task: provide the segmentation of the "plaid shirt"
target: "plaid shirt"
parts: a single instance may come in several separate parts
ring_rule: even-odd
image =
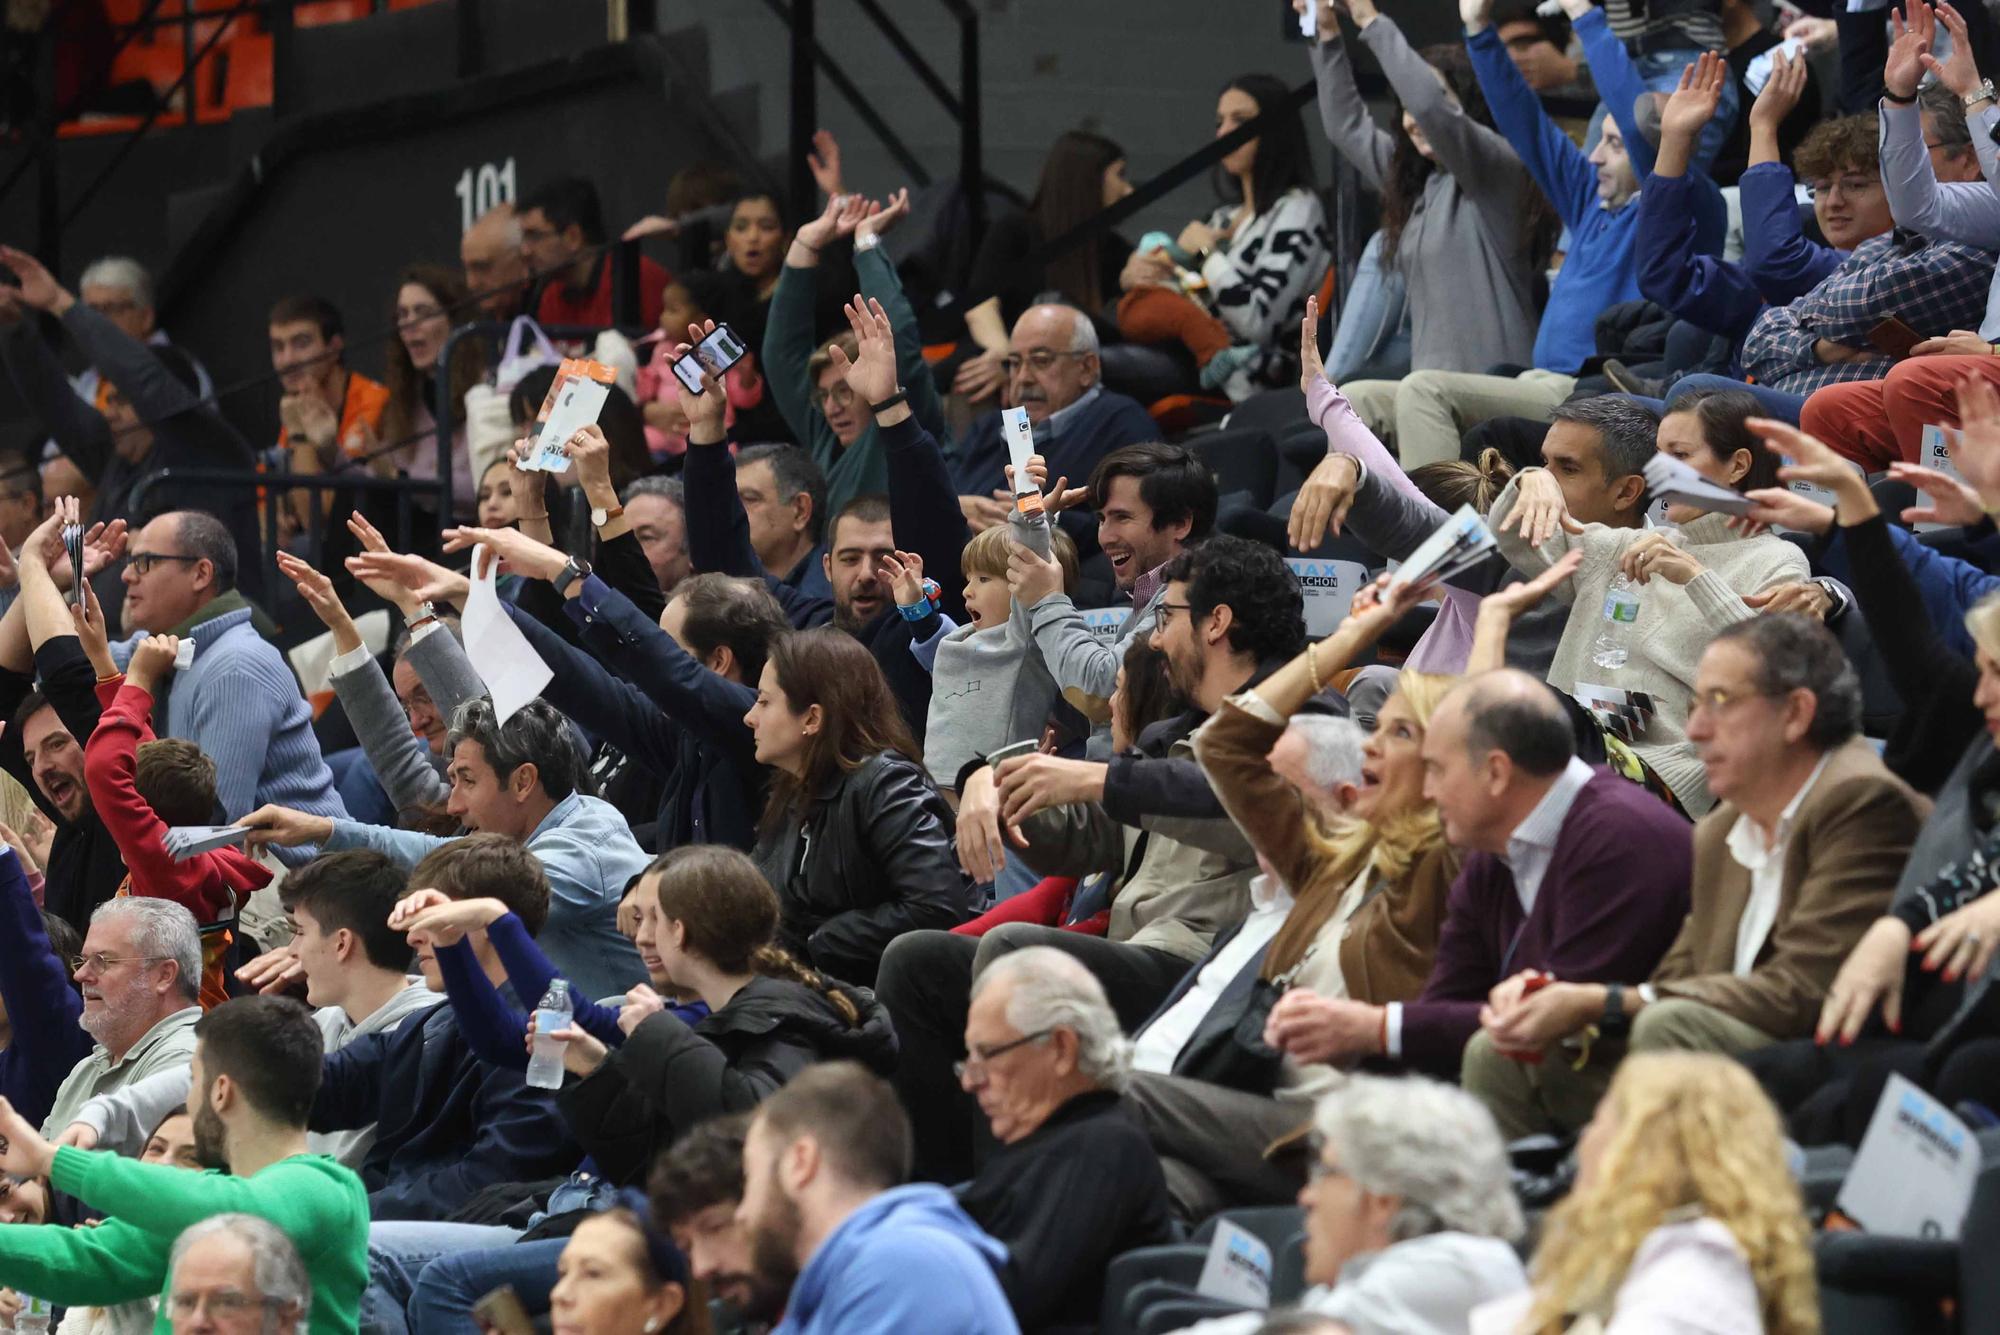
[[[1821,339],[1872,352],[1866,335],[1878,322],[1893,315],[1924,336],[1939,336],[1960,328],[1975,328],[1982,319],[1995,267],[1995,255],[1963,244],[1930,241],[1899,228],[1865,242],[1810,292],[1788,305],[1770,307],[1756,317],[1742,347],[1741,365],[1747,374],[1769,389],[1804,395],[1828,384],[1883,378],[1895,362],[1875,354],[1867,360],[1822,365],[1815,356],[1815,343]]]

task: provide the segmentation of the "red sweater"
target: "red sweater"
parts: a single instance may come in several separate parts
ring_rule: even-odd
[[[202,853],[178,863],[164,850],[164,837],[169,828],[136,789],[136,752],[140,744],[154,739],[149,723],[153,701],[150,694],[116,677],[97,683],[102,715],[85,748],[85,778],[95,812],[118,845],[130,874],[120,893],[168,899],[185,906],[203,927],[234,922],[236,905],[272,880],[271,871],[237,848],[223,848]],[[220,961],[228,943],[227,932],[204,932],[203,1006],[224,1000]]]

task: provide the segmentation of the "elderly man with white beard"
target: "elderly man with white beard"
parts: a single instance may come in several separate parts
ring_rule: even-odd
[[[196,921],[185,907],[164,899],[123,897],[106,902],[93,913],[79,959],[70,961],[83,995],[82,1027],[96,1040],[96,1047],[64,1079],[42,1131],[52,1138],[68,1126],[86,1100],[164,1070],[189,1064],[195,1048],[194,1026],[203,1014],[197,1002],[201,975],[201,945]],[[105,1145],[100,1147],[135,1154],[137,1146]]]

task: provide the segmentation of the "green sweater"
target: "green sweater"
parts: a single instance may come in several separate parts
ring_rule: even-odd
[[[826,515],[829,519],[856,496],[888,491],[886,449],[873,422],[844,450],[811,396],[817,388],[808,377],[809,360],[822,344],[814,325],[817,288],[813,269],[784,268],[771,298],[763,350],[765,374],[779,411],[799,441],[804,443],[828,479]],[[924,358],[916,318],[883,246],[857,252],[853,258],[861,295],[880,301],[894,329],[899,378],[914,416],[937,440],[948,458],[953,444],[932,374]]]
[[[171,1310],[165,1299],[171,1246],[187,1227],[220,1213],[249,1213],[278,1225],[299,1249],[314,1285],[309,1327],[313,1335],[351,1335],[358,1330],[359,1299],[367,1281],[368,1202],[364,1186],[353,1172],[326,1156],[300,1155],[285,1159],[248,1178],[140,1163],[110,1153],[58,1148],[51,1173],[51,1184],[110,1216],[95,1229],[25,1224],[0,1229],[0,1283],[61,1306],[104,1306],[161,1294],[155,1335],[171,1332]]]

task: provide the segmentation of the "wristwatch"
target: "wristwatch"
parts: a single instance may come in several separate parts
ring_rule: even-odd
[[[623,516],[625,509],[621,504],[608,509],[601,507],[593,507],[590,513],[591,522],[594,528],[601,529],[612,520]]]
[[[1624,1009],[1624,985],[1617,983],[1611,983],[1606,986],[1605,1008],[1598,1027],[1600,1036],[1608,1038],[1622,1038],[1630,1032],[1631,1021]]]
[[[1973,106],[1982,101],[1992,101],[1996,99],[1995,83],[1989,78],[1982,80],[1972,93],[1965,95],[1962,99],[1963,107],[1969,111]]]
[[[552,582],[556,592],[565,596],[576,582],[586,578],[592,573],[591,563],[572,556]]]

